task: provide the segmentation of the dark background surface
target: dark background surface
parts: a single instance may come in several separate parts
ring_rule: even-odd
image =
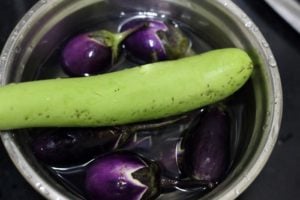
[[[294,30],[270,8],[261,0],[233,0],[248,14],[260,29],[269,43],[277,61],[282,80],[284,96],[284,111],[283,115],[282,126],[277,144],[269,161],[266,166],[254,182],[239,198],[239,200],[264,200],[266,199],[279,200],[283,199],[288,200],[294,200],[300,197],[300,133],[297,131],[300,130],[300,121],[299,116],[300,108],[299,104],[300,100],[300,35]],[[42,200],[43,198],[36,192],[31,187],[23,178],[15,168],[7,155],[3,146],[0,142],[0,200],[19,200],[23,199],[30,200]],[[1,50],[8,36],[17,22],[23,15],[37,0],[0,0],[0,50]]]

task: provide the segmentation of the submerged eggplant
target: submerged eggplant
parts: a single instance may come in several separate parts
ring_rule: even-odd
[[[132,28],[141,24],[146,23],[147,25],[132,34],[125,39],[124,42],[125,49],[128,51],[130,56],[136,60],[142,63],[156,62],[156,61],[176,59],[185,56],[187,52],[190,47],[190,42],[189,40],[176,25],[169,21],[163,21],[151,19],[134,19],[122,25],[121,30],[122,31],[128,30]]]
[[[124,149],[136,152],[152,160],[156,161],[161,169],[163,174],[169,177],[176,178],[182,178],[181,166],[183,159],[183,154],[184,150],[182,148],[183,134],[192,128],[198,122],[202,115],[205,111],[205,108],[201,108],[187,114],[178,119],[177,123],[169,124],[172,126],[161,126],[157,129],[153,131],[148,131],[136,132],[131,140],[129,144],[125,145]]]
[[[184,170],[186,174],[193,178],[197,180],[203,180],[210,181],[215,183],[221,181],[229,167],[230,141],[230,123],[228,114],[222,109],[218,107],[214,107],[207,110],[200,121],[199,125],[191,133],[188,137],[185,142],[184,163]]]
[[[165,174],[171,177],[179,178],[181,175],[180,164],[182,163],[183,155],[183,151],[181,148],[182,138],[170,138],[169,140],[165,140],[163,144],[163,147],[161,147],[156,160],[161,168],[164,172]]]
[[[59,128],[57,129],[51,129],[35,138],[32,143],[32,149],[37,158],[45,163],[52,165],[76,164],[87,161],[91,159],[100,153],[103,153],[113,149],[125,142],[126,142],[128,138],[128,134],[122,133],[115,129],[87,128]]]
[[[116,152],[104,155],[99,157],[91,163],[89,165],[86,171],[85,185],[86,191],[92,200],[104,199],[107,200],[147,200],[156,198],[162,191],[166,192],[170,191],[176,187],[181,187],[186,188],[195,187],[199,190],[205,191],[213,187],[210,183],[211,182],[203,181],[177,180],[163,177],[157,163],[156,163],[131,152],[121,152]]]
[[[181,138],[170,138],[170,140],[163,140],[159,142],[155,141],[155,136],[151,136],[152,132],[147,136],[139,138],[136,134],[131,142],[127,146],[126,144],[124,149],[130,151],[138,153],[152,160],[156,161],[163,173],[169,177],[179,178],[181,174],[180,165],[182,158],[183,152],[181,148]]]
[[[154,199],[159,193],[159,180],[160,173],[159,169],[155,164],[148,162],[132,153],[119,152],[99,157],[91,164],[87,170],[86,175],[86,190],[92,200],[97,200],[101,199],[110,200],[117,200],[121,199],[126,200]]]
[[[170,125],[181,120],[187,119],[188,115],[184,115],[174,118],[170,118],[163,121],[159,121],[125,126],[120,126],[104,128],[67,128],[47,129],[44,133],[41,129],[37,137],[33,139],[31,146],[33,151],[37,158],[45,163],[52,165],[66,165],[77,164],[81,162],[86,162],[102,153],[106,153],[129,144],[132,143],[132,138],[135,132],[143,130],[151,130]]]

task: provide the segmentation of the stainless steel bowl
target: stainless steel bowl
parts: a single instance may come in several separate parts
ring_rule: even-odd
[[[234,199],[242,193],[257,176],[267,161],[275,144],[280,126],[282,111],[282,93],[280,79],[276,63],[268,44],[256,26],[246,14],[230,1],[224,0],[146,0],[142,1],[130,0],[41,0],[25,15],[12,32],[3,50],[0,60],[0,77],[2,85],[11,82],[25,81],[34,79],[39,68],[47,59],[51,53],[65,38],[89,24],[95,24],[100,21],[118,17],[125,18],[130,13],[154,14],[163,17],[170,17],[190,26],[199,35],[215,48],[234,46],[242,48],[248,51],[255,63],[255,69],[249,85],[251,95],[247,98],[251,108],[246,121],[242,123],[239,154],[232,170],[224,181],[216,189],[200,199]],[[39,192],[48,199],[58,200],[69,199],[79,199],[79,197],[67,190],[59,184],[55,180],[36,160],[26,145],[26,129],[12,132],[2,132],[1,137],[12,160],[27,181]]]

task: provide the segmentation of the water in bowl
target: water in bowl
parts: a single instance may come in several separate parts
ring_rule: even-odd
[[[136,139],[142,142],[135,146],[126,145],[119,149],[134,151],[151,160],[155,161],[159,160],[162,152],[166,152],[168,148],[174,148],[177,144],[187,132],[192,130],[194,126],[196,126],[200,116],[204,108],[198,110],[193,112],[191,119],[187,121],[183,121],[179,122],[153,130],[145,130],[134,133]],[[230,149],[231,155],[231,161],[230,168],[233,168],[235,163],[239,160],[239,152],[243,150],[243,141],[246,141],[242,133],[244,128],[245,118],[249,117],[251,103],[249,99],[254,98],[245,98],[245,93],[249,97],[253,88],[247,83],[239,92],[225,101],[224,102],[229,108],[231,115],[231,145]],[[41,162],[44,166],[55,179],[65,187],[83,199],[88,199],[84,186],[84,182],[86,165],[95,158],[88,160],[78,164],[71,163],[64,166],[46,165]],[[60,60],[61,50],[65,42],[62,42],[54,51],[37,73],[35,79],[44,79],[60,77],[68,77],[62,69]],[[192,45],[192,52],[199,53],[218,48],[218,46],[213,45],[187,24],[181,22],[175,19],[171,19],[176,23],[181,30],[190,38]],[[112,31],[118,31],[120,24],[129,18],[144,17],[158,18],[164,21],[166,16],[155,13],[133,13],[135,14],[118,17],[104,21],[98,24],[92,24],[80,32],[98,29],[106,29]],[[173,188],[175,189],[162,194],[157,198],[162,200],[167,199],[195,199],[208,193],[200,189]],[[136,66],[137,64],[127,58],[123,51],[119,62],[109,71],[121,70],[125,68]],[[175,167],[163,170],[163,175],[173,178],[178,178],[185,175],[179,169]],[[180,148],[176,148],[175,155],[180,155]],[[36,135],[34,130],[31,135],[33,140]],[[173,87],[176,87],[175,82]],[[107,151],[111,151],[109,148]]]

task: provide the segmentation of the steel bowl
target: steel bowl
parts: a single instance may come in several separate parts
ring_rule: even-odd
[[[16,26],[6,43],[0,58],[0,78],[3,85],[13,82],[27,81],[35,79],[40,68],[47,60],[53,51],[72,33],[83,29],[87,24],[91,25],[104,20],[119,18],[126,18],[128,14],[137,13],[147,15],[154,15],[175,19],[189,26],[199,35],[215,48],[230,47],[238,47],[246,50],[252,58],[255,64],[255,69],[252,77],[248,84],[247,102],[249,106],[246,118],[240,127],[239,150],[231,171],[223,182],[211,192],[199,199],[235,199],[248,187],[261,171],[268,159],[276,142],[280,126],[282,113],[282,92],[280,78],[275,60],[267,42],[262,35],[257,27],[245,13],[232,2],[227,0],[146,0],[142,1],[130,0],[39,0],[27,13]],[[46,198],[56,200],[73,199],[81,199],[77,195],[58,183],[36,159],[32,154],[26,142],[28,130],[1,132],[1,138],[13,162],[25,179],[40,193]],[[55,76],[51,69],[48,73]]]

